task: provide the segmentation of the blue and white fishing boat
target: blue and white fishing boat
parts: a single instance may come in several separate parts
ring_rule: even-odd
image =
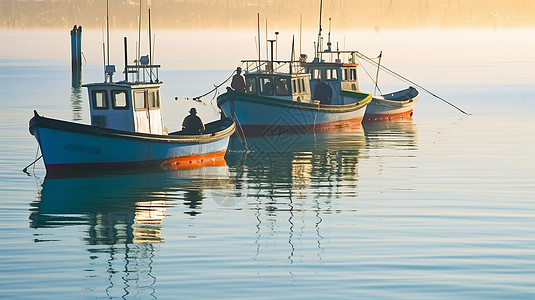
[[[232,120],[224,118],[204,125],[206,130],[200,134],[190,134],[180,131],[169,133],[163,123],[160,90],[163,84],[158,77],[159,65],[152,64],[149,56],[144,56],[134,65],[126,65],[127,59],[125,50],[124,80],[113,82],[114,65],[106,66],[104,82],[83,85],[88,89],[91,125],[82,124],[43,117],[34,110],[34,116],[29,123],[29,130],[39,144],[47,171],[110,170],[155,166],[171,169],[189,168],[211,164],[219,165],[224,158],[230,137],[236,128]]]
[[[246,136],[255,136],[269,134],[276,132],[293,134],[298,133],[339,131],[351,127],[360,126],[367,105],[372,99],[372,94],[355,91],[348,91],[342,90],[341,70],[339,66],[332,66],[328,75],[331,82],[326,86],[312,90],[310,84],[311,74],[305,70],[303,58],[297,61],[275,61],[245,60],[241,62],[245,64],[245,92],[236,91],[229,87],[226,92],[217,98],[217,103],[227,117],[234,119],[238,126],[242,128]]]

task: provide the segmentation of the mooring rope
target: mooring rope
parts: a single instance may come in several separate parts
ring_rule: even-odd
[[[23,169],[22,171],[27,174],[30,175],[27,171],[28,168],[33,165],[40,159],[41,159],[43,155],[41,154],[39,157],[34,160],[34,161],[24,168]],[[39,153],[39,146],[38,146],[36,151],[36,155],[35,155],[37,158],[37,154]]]
[[[211,90],[207,92],[202,95],[195,97],[191,98],[195,101],[200,102],[200,98],[201,98],[215,91],[217,91],[217,89],[227,82],[233,77],[236,72],[237,67],[227,79],[220,84],[218,85],[214,85],[214,88]],[[237,66],[240,67],[244,64],[242,63]]]
[[[361,58],[374,65],[380,68],[384,71],[391,75],[408,83],[413,85],[426,92],[432,96],[446,103],[455,108],[464,114],[468,115],[472,115],[471,114],[466,112],[450,102],[435,94],[430,91],[422,86],[393,71],[386,67],[377,63],[372,59],[357,51],[356,54],[358,54]]]
[[[236,131],[238,138],[243,145],[244,145],[246,154],[247,153],[251,151],[248,148],[247,142],[246,139],[245,134],[241,125],[237,117],[235,110],[234,101],[231,101],[232,109],[234,117],[234,119],[236,123],[237,130]]]

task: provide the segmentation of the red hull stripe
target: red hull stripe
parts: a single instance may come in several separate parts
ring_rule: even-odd
[[[223,151],[221,152],[201,155],[187,156],[179,157],[170,159],[166,161],[161,164],[162,167],[168,170],[178,170],[195,168],[203,166],[222,166],[226,164],[224,157],[227,151]]]
[[[383,114],[368,114],[366,113],[364,117],[364,121],[368,122],[368,121],[372,122],[377,121],[392,121],[402,119],[412,119],[413,114],[413,110],[411,108],[411,110],[400,113],[390,114],[387,113]]]
[[[105,170],[128,169],[139,169],[143,168],[156,167],[160,169],[171,170],[177,170],[194,168],[202,166],[222,165],[226,164],[224,157],[226,151],[221,151],[221,152],[197,155],[185,156],[173,158],[165,160],[130,162],[100,163],[84,163],[62,164],[47,164],[46,168],[48,172],[70,172],[86,170]]]
[[[319,133],[342,132],[348,130],[361,128],[362,118],[356,118],[352,119],[333,122],[316,124],[314,125],[243,125],[242,128],[246,136],[259,136],[288,134]]]

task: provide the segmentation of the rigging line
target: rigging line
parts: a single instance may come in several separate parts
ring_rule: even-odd
[[[198,100],[203,97],[215,91],[221,86],[230,80],[232,77],[236,72],[236,70],[234,70],[228,78],[220,84],[218,85],[214,85],[214,88],[208,92],[204,94],[193,98],[193,100],[197,101]],[[240,67],[243,63],[239,65]]]
[[[245,153],[246,153],[250,152],[249,148],[248,148],[246,139],[245,134],[237,116],[235,110],[234,101],[231,101],[232,110],[237,129],[236,132],[239,139],[242,144],[244,145],[245,149]]]
[[[359,56],[360,56],[367,61],[382,69],[384,71],[391,75],[409,83],[417,87],[426,92],[432,96],[446,103],[455,108],[461,112],[466,115],[470,115],[472,114],[466,112],[460,108],[450,102],[435,94],[430,91],[422,86],[395,72],[382,65],[378,65],[375,61],[359,52],[357,52]]]
[[[368,76],[370,79],[375,85],[381,94],[382,94],[382,92],[380,88],[379,88],[377,83],[370,74],[364,66],[363,64],[359,63],[359,64]],[[357,60],[358,62],[358,59]]]

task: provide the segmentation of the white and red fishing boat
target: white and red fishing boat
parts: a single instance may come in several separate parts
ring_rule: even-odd
[[[248,60],[241,61],[245,66],[245,92],[239,92],[227,87],[227,92],[217,97],[217,103],[227,117],[232,118],[247,136],[254,136],[277,133],[283,134],[287,133],[292,134],[298,133],[339,131],[349,127],[360,126],[367,105],[372,99],[372,94],[356,91],[342,90],[341,76],[335,75],[330,77],[329,84],[312,90],[310,84],[311,74],[306,71],[303,65],[304,60],[294,61],[276,61]],[[337,74],[341,74],[340,66],[334,65],[331,69]]]
[[[413,111],[415,104],[419,99],[419,94],[418,90],[410,86],[409,88],[399,91],[387,94],[373,96],[372,100],[368,106],[364,117],[364,121],[392,121],[404,119],[411,119],[413,115]]]
[[[148,56],[141,57],[135,65],[126,65],[127,59],[125,49],[125,79],[114,83],[113,78],[115,67],[111,65],[106,66],[105,82],[85,84],[84,86],[88,89],[91,125],[77,123],[42,117],[36,111],[29,123],[29,130],[39,144],[47,171],[108,170],[157,166],[169,169],[179,169],[220,163],[224,158],[230,137],[236,128],[232,120],[224,118],[204,125],[206,130],[199,134],[190,134],[180,131],[169,133],[163,124],[160,91],[163,84],[158,77],[159,65],[154,65]]]

